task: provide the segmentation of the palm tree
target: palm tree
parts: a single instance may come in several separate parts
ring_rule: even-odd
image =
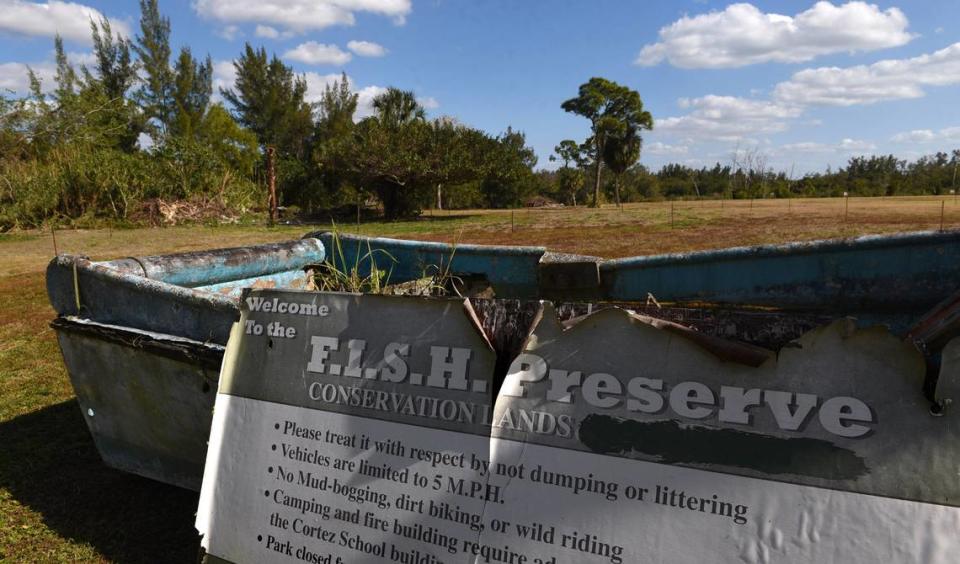
[[[417,101],[413,91],[404,91],[391,86],[387,91],[375,97],[373,101],[373,107],[379,120],[382,124],[394,127],[402,126],[411,122],[425,120],[426,116],[425,110]]]
[[[606,165],[614,174],[614,183],[616,203],[620,208],[619,184],[621,175],[635,163],[639,158],[642,142],[637,127],[630,125],[624,128],[624,133],[620,135],[609,135],[604,146],[603,160]]]

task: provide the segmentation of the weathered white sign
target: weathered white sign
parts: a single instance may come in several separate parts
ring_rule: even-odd
[[[960,546],[960,459],[955,448],[960,430],[955,418],[929,416],[917,380],[924,368],[916,353],[882,331],[856,331],[842,322],[813,332],[756,368],[728,360],[739,357],[620,310],[603,310],[570,327],[562,325],[546,305],[523,352],[513,362],[495,402],[494,354],[466,301],[270,291],[248,294],[227,350],[216,405],[197,523],[209,561],[248,562],[554,563],[691,562],[954,562]]]

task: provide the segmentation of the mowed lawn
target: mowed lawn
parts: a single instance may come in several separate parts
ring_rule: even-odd
[[[330,225],[277,227],[201,226],[114,230],[63,230],[0,235],[0,394],[0,561],[194,562],[199,544],[192,527],[197,494],[108,469],[100,461],[77,406],[49,321],[55,316],[45,297],[44,268],[56,251],[101,259],[243,245],[296,238],[309,231]],[[670,202],[632,204],[620,209],[557,208],[508,211],[475,210],[428,213],[417,221],[339,225],[340,230],[372,235],[487,244],[541,245],[555,251],[614,257],[883,233],[960,227],[960,206],[954,197],[901,198]]]

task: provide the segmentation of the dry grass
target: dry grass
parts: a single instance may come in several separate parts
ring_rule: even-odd
[[[960,228],[960,202],[952,198],[890,198],[810,199],[747,201],[719,201],[715,200],[627,204],[622,211],[609,206],[600,210],[555,208],[516,210],[512,226],[510,212],[475,212],[479,221],[452,221],[448,229],[438,228],[422,233],[408,233],[407,237],[452,240],[463,227],[463,242],[518,245],[543,245],[553,250],[601,256],[610,258],[759,244],[846,237],[864,234],[939,229],[942,202],[945,228]]]
[[[190,561],[198,545],[191,528],[197,495],[107,469],[100,462],[77,407],[49,322],[54,315],[46,300],[42,271],[54,253],[54,240],[49,231],[0,235],[0,259],[5,267],[0,277],[0,446],[0,561]],[[939,229],[943,207],[945,228],[960,228],[960,206],[955,199],[926,198],[852,199],[847,203],[843,199],[676,202],[667,202],[626,205],[624,209],[534,209],[511,211],[459,211],[430,214],[417,221],[340,226],[361,234],[488,244],[543,245],[553,250],[612,257],[904,231]],[[56,250],[100,259],[252,244],[299,237],[312,227],[215,227],[188,226],[157,229],[64,231],[56,232]]]

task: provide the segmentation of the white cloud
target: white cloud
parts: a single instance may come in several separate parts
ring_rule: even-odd
[[[347,48],[349,49],[359,56],[368,57],[383,57],[388,51],[384,47],[376,43],[365,41],[360,41],[352,40],[347,43]]]
[[[898,133],[891,137],[891,141],[898,142],[924,143],[933,141],[937,139],[937,134],[929,129],[921,129]]]
[[[70,64],[79,69],[80,66],[87,66],[93,73],[93,68],[97,63],[96,55],[92,52],[67,52],[67,58]]]
[[[214,62],[213,69],[213,89],[212,100],[215,102],[223,102],[223,98],[220,92],[221,89],[226,90],[233,88],[236,78],[236,70],[233,61],[229,60],[220,60]]]
[[[315,65],[329,64],[334,65],[342,65],[350,61],[353,56],[349,53],[341,50],[338,46],[318,43],[314,41],[309,41],[299,45],[295,48],[284,53],[283,57],[308,64]]]
[[[844,138],[839,143],[801,142],[782,145],[774,151],[779,155],[784,156],[800,153],[813,154],[838,153],[861,153],[875,151],[877,148],[874,143],[867,141],[848,138]]]
[[[873,151],[877,149],[876,145],[869,141],[859,140],[848,138],[843,138],[836,148],[842,151],[856,152],[865,151]]]
[[[258,24],[255,28],[254,35],[257,37],[271,39],[285,39],[291,37],[296,34],[290,31],[281,31],[273,27]]]
[[[868,104],[889,100],[918,98],[925,95],[924,88],[960,84],[960,42],[940,50],[912,58],[882,60],[873,64],[848,67],[826,67],[806,69],[795,73],[789,80],[776,84],[769,100],[756,100],[725,96],[706,96],[692,100],[680,99],[680,107],[693,109],[687,115],[657,119],[657,131],[725,140],[742,139],[749,135],[760,135],[785,131],[791,119],[799,117],[809,107],[818,105],[845,106]],[[922,142],[933,139],[933,132],[926,130],[898,133],[894,141]],[[828,150],[873,151],[874,145],[827,145]],[[809,151],[815,147],[796,145],[794,149]],[[811,120],[810,125],[818,125],[819,121]]]
[[[914,37],[906,31],[908,19],[897,7],[881,11],[876,5],[856,1],[837,6],[822,0],[809,9],[794,16],[764,13],[749,3],[732,4],[722,11],[715,11],[690,17],[686,16],[659,30],[659,42],[644,46],[634,63],[643,66],[653,66],[665,60],[675,66],[685,68],[729,68],[769,62],[793,63],[807,61],[822,55],[843,52],[869,51],[903,45]]]
[[[232,41],[243,35],[238,25],[227,25],[222,28],[216,32],[218,36],[229,41]]]
[[[355,120],[360,121],[358,120],[374,115],[373,102],[374,98],[386,92],[388,88],[379,86],[368,86],[357,91],[358,95],[358,104],[357,111],[355,115]]]
[[[439,102],[433,97],[426,96],[428,97],[417,97],[417,101],[423,108],[427,110],[431,110],[439,108],[440,106]]]
[[[20,95],[26,94],[29,90],[28,67],[24,63],[11,62],[7,63],[0,63],[0,95],[5,95],[10,91]],[[43,82],[47,87],[52,80],[54,69],[51,67],[42,67],[38,66],[31,66],[41,79],[45,79]]]
[[[960,83],[960,42],[935,52],[907,59],[894,59],[884,60],[871,64],[843,68],[825,67],[803,70],[796,73],[788,80],[777,85],[774,90],[774,99],[784,103],[811,105],[824,105],[847,106],[859,104],[869,104],[886,100],[918,98],[924,95],[923,87],[951,85]]]
[[[391,18],[397,24],[403,24],[411,9],[411,0],[195,0],[193,4],[194,9],[199,15],[216,21],[233,23],[254,22],[265,25],[270,25],[298,33],[322,29],[336,25],[354,25],[356,12],[366,12]]]
[[[280,32],[276,28],[269,26],[260,25],[258,24],[255,28],[255,37],[274,39],[280,37]]]
[[[700,98],[679,100],[679,107],[693,110],[684,116],[661,118],[655,120],[655,131],[689,136],[697,138],[707,138],[723,140],[740,140],[750,135],[765,134],[786,130],[788,121],[799,116],[801,112],[801,108],[771,102],[727,96],[708,95]]]
[[[32,69],[41,82],[41,90],[46,93],[51,92],[55,87],[56,65],[51,61],[28,64],[16,62],[0,63],[0,94],[6,94],[11,91],[17,95],[26,95],[29,91],[29,80],[28,69]],[[94,72],[92,67],[96,62],[95,56],[91,53],[77,53],[71,52],[66,55],[70,63],[79,71],[81,65],[87,65]]]
[[[921,129],[898,133],[891,137],[892,141],[900,143],[927,143],[943,141],[955,142],[960,141],[960,126],[943,128],[935,132],[929,129]]]
[[[785,153],[824,153],[834,151],[829,145],[816,142],[799,142],[782,145],[780,148],[780,152]]]
[[[92,44],[90,24],[90,20],[99,21],[104,15],[97,10],[82,4],[53,0],[43,3],[29,2],[21,0],[0,0],[0,32],[7,32],[24,35],[52,37],[58,33],[66,40],[88,44]],[[129,37],[130,29],[123,21],[109,19],[113,31]]]
[[[667,156],[686,155],[690,148],[686,145],[674,145],[666,144],[658,141],[650,143],[644,145],[643,152],[646,154],[662,156]]]

